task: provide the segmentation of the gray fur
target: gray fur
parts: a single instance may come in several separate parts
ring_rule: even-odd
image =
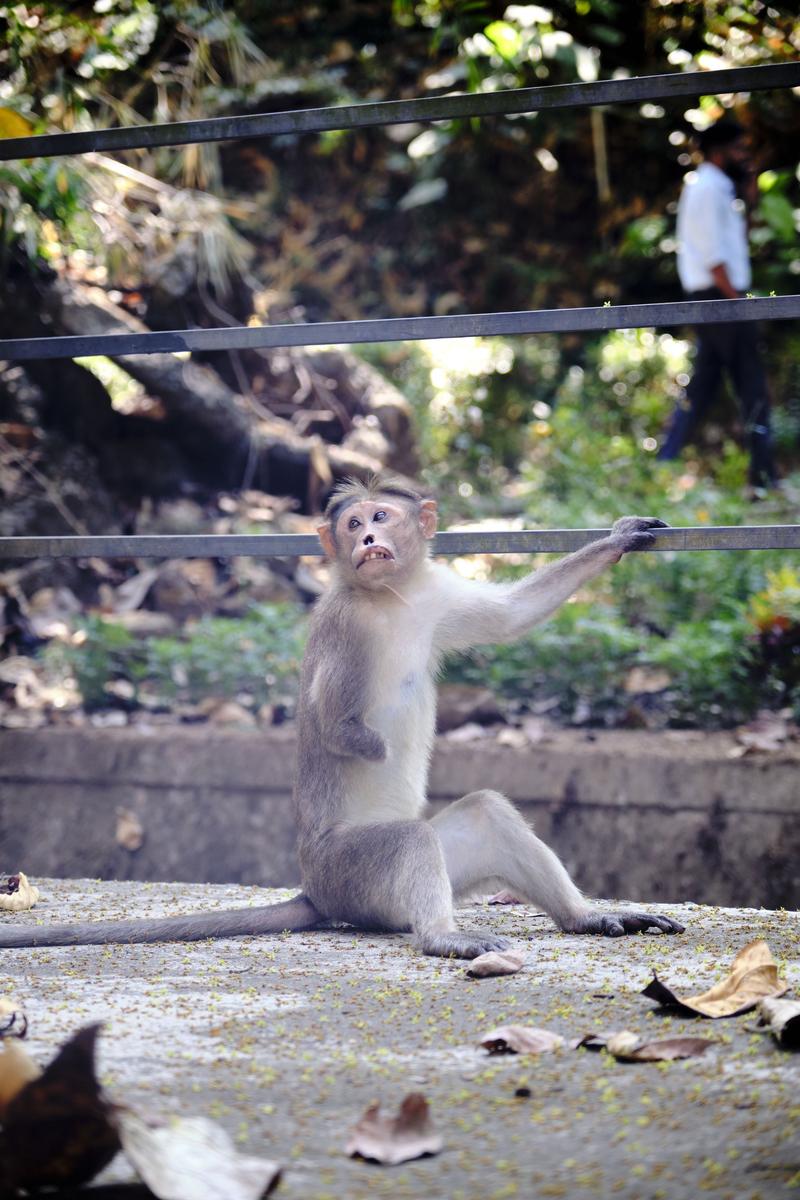
[[[470,958],[506,943],[490,933],[460,931],[455,926],[453,899],[481,886],[505,886],[549,913],[562,930],[616,936],[650,927],[673,933],[683,928],[669,918],[638,913],[602,914],[589,907],[555,854],[538,839],[509,801],[492,790],[472,793],[429,821],[423,820],[426,772],[435,721],[434,678],[446,650],[518,637],[558,608],[575,590],[630,550],[647,548],[658,520],[624,517],[608,537],[510,586],[466,582],[428,560],[426,546],[435,528],[435,506],[405,489],[371,485],[344,487],[329,504],[330,523],[319,532],[335,555],[333,584],[313,614],[297,703],[298,761],[294,796],[304,893],[283,905],[146,921],[101,922],[66,926],[0,926],[0,946],[143,942],[261,934],[343,921],[364,929],[410,931],[418,948],[426,954]]]

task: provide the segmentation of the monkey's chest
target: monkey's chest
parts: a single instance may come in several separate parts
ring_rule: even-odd
[[[386,672],[381,686],[373,691],[365,715],[366,723],[382,735],[387,747],[387,759],[379,763],[358,760],[348,764],[348,818],[357,822],[407,819],[418,816],[425,803],[428,766],[435,724],[435,691],[432,679],[426,669],[416,670],[412,662],[405,671]]]

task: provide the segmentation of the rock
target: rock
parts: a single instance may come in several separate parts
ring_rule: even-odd
[[[166,613],[143,610],[135,610],[130,612],[119,613],[110,618],[110,622],[123,628],[136,637],[161,637],[173,635],[177,632],[178,626],[173,617]]]
[[[465,684],[442,684],[438,690],[437,732],[443,733],[468,723],[477,723],[482,725],[504,720],[504,714],[494,694],[486,688]]]
[[[188,559],[169,562],[165,564],[152,586],[151,594],[154,605],[160,612],[168,614],[179,621],[208,614],[216,608],[219,591],[216,573],[213,563],[206,559]]]
[[[197,534],[205,531],[208,525],[208,520],[201,505],[187,498],[181,498],[153,504],[147,500],[143,506],[137,524],[137,532],[151,534]]]
[[[250,729],[257,727],[257,720],[251,712],[235,701],[224,701],[211,710],[208,717],[210,723],[229,727],[236,726]]]

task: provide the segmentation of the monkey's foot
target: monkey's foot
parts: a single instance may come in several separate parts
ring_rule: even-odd
[[[590,912],[581,917],[566,931],[583,934],[598,934],[609,937],[619,937],[628,934],[637,933],[653,928],[667,934],[683,933],[685,926],[666,916],[633,911],[633,912],[602,913]]]
[[[417,948],[427,955],[471,959],[488,952],[506,949],[509,943],[506,939],[489,934],[452,931],[445,932],[421,933],[414,938]]]

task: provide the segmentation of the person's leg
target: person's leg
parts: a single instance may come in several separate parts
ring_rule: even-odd
[[[727,342],[724,325],[709,324],[697,327],[697,346],[691,378],[672,415],[665,439],[656,457],[663,462],[676,458],[716,399],[727,352]],[[700,301],[722,299],[722,294],[714,287],[700,291],[686,294],[687,299]]]
[[[770,423],[770,403],[768,385],[758,345],[758,332],[754,322],[734,323],[729,326],[729,353],[727,363],[741,408],[750,455],[749,480],[752,487],[768,487],[776,482],[777,477],[772,446]]]
[[[722,361],[718,350],[716,333],[718,326],[700,326],[698,330],[697,350],[691,379],[673,412],[666,437],[657,455],[658,460],[665,461],[676,459],[716,397],[722,373]]]

